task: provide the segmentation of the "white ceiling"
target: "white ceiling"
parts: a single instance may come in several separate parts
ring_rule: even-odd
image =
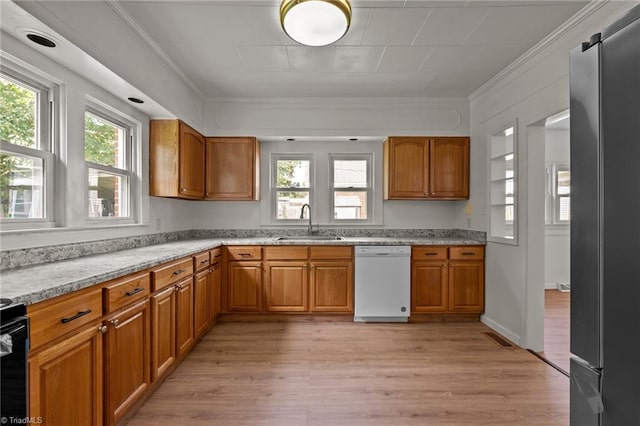
[[[279,2],[275,0],[256,1],[237,0],[233,1],[119,1],[113,5],[125,20],[184,77],[185,81],[205,98],[232,97],[466,97],[587,4],[583,1],[484,1],[352,0],[353,14],[352,25],[346,36],[334,45],[323,47],[305,47],[290,40],[279,27]]]

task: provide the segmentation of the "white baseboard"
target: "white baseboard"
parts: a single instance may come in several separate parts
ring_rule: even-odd
[[[558,287],[558,283],[545,283],[544,288],[546,289],[544,290],[551,289],[556,290]]]
[[[522,344],[520,336],[507,329],[495,321],[489,318],[484,314],[480,318],[481,322],[483,323],[517,345],[522,347]]]

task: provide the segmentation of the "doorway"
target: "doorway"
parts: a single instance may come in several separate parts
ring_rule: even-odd
[[[544,350],[540,354],[545,360],[568,373],[570,354],[569,344],[570,336],[570,215],[570,149],[569,126],[569,111],[565,110],[546,119],[544,123],[545,147],[545,195],[544,228],[544,279],[545,287],[544,340]]]

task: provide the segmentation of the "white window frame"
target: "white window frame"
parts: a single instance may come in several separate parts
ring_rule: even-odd
[[[285,153],[272,153],[270,161],[270,182],[271,204],[271,223],[276,224],[301,224],[308,223],[308,219],[278,219],[277,214],[278,203],[277,202],[277,194],[279,191],[298,192],[309,192],[309,197],[310,213],[315,218],[315,200],[314,196],[315,190],[315,156],[312,154],[293,153],[289,154]],[[309,162],[309,188],[304,188],[300,187],[286,188],[277,186],[277,162],[284,160],[301,160]]]
[[[329,153],[329,223],[334,224],[369,224],[373,223],[373,153]],[[337,160],[347,160],[366,161],[367,167],[366,175],[367,183],[366,187],[336,188],[334,180],[334,162]],[[366,208],[366,213],[367,219],[338,219],[334,217],[335,209],[335,192],[356,192],[361,191],[366,192],[366,197],[367,201]]]
[[[487,236],[487,240],[493,242],[511,245],[518,245],[519,222],[518,217],[519,179],[518,166],[519,162],[518,147],[518,123],[516,119],[514,122],[504,126],[493,132],[488,135],[488,180],[489,232]],[[497,161],[501,161],[512,154],[513,157],[513,203],[507,203],[505,198],[504,203],[495,202],[492,198],[494,188],[499,188],[503,182],[505,185],[505,192],[504,197],[507,198],[506,188],[506,181],[512,179],[508,177],[493,179],[493,171]],[[504,209],[501,209],[501,216],[500,220],[504,221],[505,226],[511,229],[512,238],[503,235],[495,234],[496,230],[493,229],[494,211],[494,207],[506,207],[513,206],[513,221],[509,224],[504,216]],[[512,128],[512,150],[496,153],[493,149],[493,138],[502,135],[507,136],[506,132]]]
[[[26,147],[14,144],[7,141],[0,141],[0,151],[7,154],[41,159],[43,164],[43,197],[44,205],[42,218],[0,218],[0,222],[3,230],[14,230],[38,228],[51,228],[56,225],[54,200],[55,184],[55,158],[54,154],[55,140],[55,103],[57,102],[58,86],[45,78],[12,62],[8,58],[0,57],[0,73],[5,79],[34,91],[38,94],[38,110],[36,118],[36,148]]]
[[[141,155],[140,140],[140,123],[114,108],[95,99],[89,98],[86,103],[83,121],[86,113],[93,115],[106,122],[124,130],[124,168],[104,165],[85,160],[84,198],[84,209],[86,221],[90,225],[117,225],[138,223],[140,219],[141,180],[139,175],[141,167],[139,159]],[[128,196],[126,200],[128,216],[120,217],[89,217],[88,192],[88,179],[89,169],[92,169],[127,178],[128,186]],[[85,145],[83,142],[83,150]]]
[[[554,163],[549,163],[546,168],[546,186],[545,225],[569,225],[571,220],[560,220],[560,198],[570,198],[570,195],[559,195],[558,190],[558,172],[565,171],[570,171],[570,167],[566,164]]]

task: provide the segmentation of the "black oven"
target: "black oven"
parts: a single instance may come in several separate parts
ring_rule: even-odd
[[[0,415],[4,423],[10,422],[12,418],[19,422],[27,417],[28,405],[27,362],[29,346],[29,321],[26,315],[26,308],[24,304],[13,304],[7,299],[0,299],[0,406]]]

